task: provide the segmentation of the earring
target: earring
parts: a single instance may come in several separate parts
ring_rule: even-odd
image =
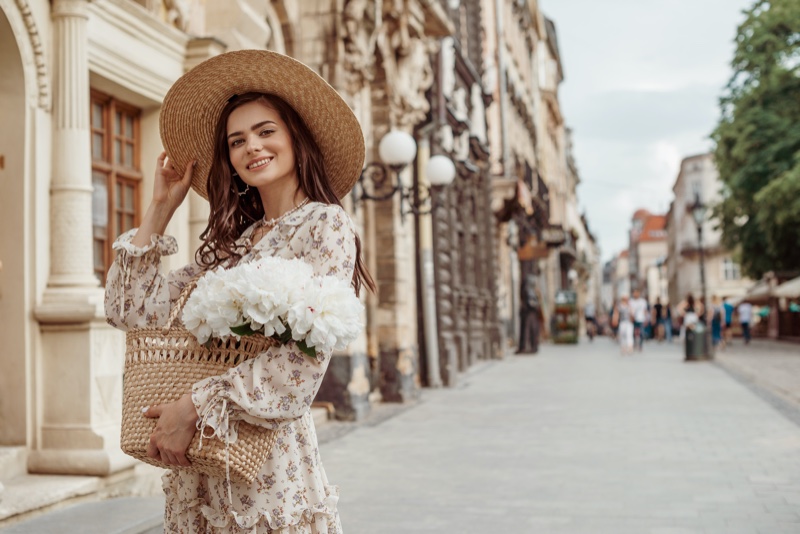
[[[246,195],[249,191],[249,184],[246,184],[246,187],[244,191],[238,192],[238,196],[240,196],[241,197]]]

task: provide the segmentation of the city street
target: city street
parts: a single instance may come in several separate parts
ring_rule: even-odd
[[[329,478],[341,486],[340,512],[347,534],[444,533],[492,533],[651,534],[707,533],[724,534],[787,534],[800,532],[800,427],[715,363],[684,363],[679,345],[646,345],[644,353],[622,358],[607,338],[575,346],[544,346],[538,356],[519,356],[477,367],[456,390],[425,391],[423,403],[377,426],[363,427],[322,447]]]
[[[593,344],[544,346],[539,354],[477,364],[455,389],[424,390],[420,402],[412,406],[382,405],[365,424],[331,423],[320,428],[323,457],[330,480],[341,487],[340,513],[346,534],[468,533],[599,534],[800,534],[800,427],[790,418],[797,405],[778,406],[766,396],[723,368],[730,361],[762,357],[756,345],[729,351],[717,362],[684,363],[680,345],[647,344],[644,353],[622,357],[609,339],[600,337]],[[80,505],[50,514],[49,524],[62,528],[66,520],[76,526],[69,531],[107,533],[108,519],[143,510],[157,519],[161,500],[155,498]],[[46,516],[10,528],[9,532],[51,534]],[[151,524],[145,529],[121,528],[113,532],[161,532]]]

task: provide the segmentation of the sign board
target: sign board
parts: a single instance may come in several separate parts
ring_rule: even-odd
[[[537,241],[536,237],[532,236],[528,241],[523,244],[517,251],[519,261],[525,261],[544,258],[548,257],[549,251],[547,245]]]
[[[551,226],[541,229],[542,240],[549,246],[553,247],[558,246],[566,242],[567,238],[565,230],[560,225],[556,226]]]

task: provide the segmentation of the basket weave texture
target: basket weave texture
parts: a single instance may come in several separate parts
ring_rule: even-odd
[[[196,338],[181,325],[171,326],[185,299],[184,295],[174,310],[166,327],[132,329],[127,332],[123,392],[121,447],[124,453],[149,464],[164,468],[175,469],[174,465],[166,465],[147,455],[149,440],[159,420],[143,416],[142,408],[172,402],[191,391],[193,384],[205,378],[223,374],[229,369],[266,351],[275,341],[262,335],[245,336],[238,340],[232,337],[225,340],[214,339],[206,346],[199,344]],[[238,439],[231,444],[205,433],[200,447],[200,431],[196,432],[186,453],[191,466],[178,468],[226,479],[229,470],[230,479],[251,483],[268,457],[277,437],[276,431],[238,421]]]

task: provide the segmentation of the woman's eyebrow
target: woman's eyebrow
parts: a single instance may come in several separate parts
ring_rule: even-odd
[[[251,127],[251,131],[260,128],[260,127],[270,123],[278,125],[275,121],[270,120],[266,120],[255,124]],[[243,132],[239,131],[235,132],[231,132],[227,137],[229,139],[233,137],[238,136],[243,134]]]

